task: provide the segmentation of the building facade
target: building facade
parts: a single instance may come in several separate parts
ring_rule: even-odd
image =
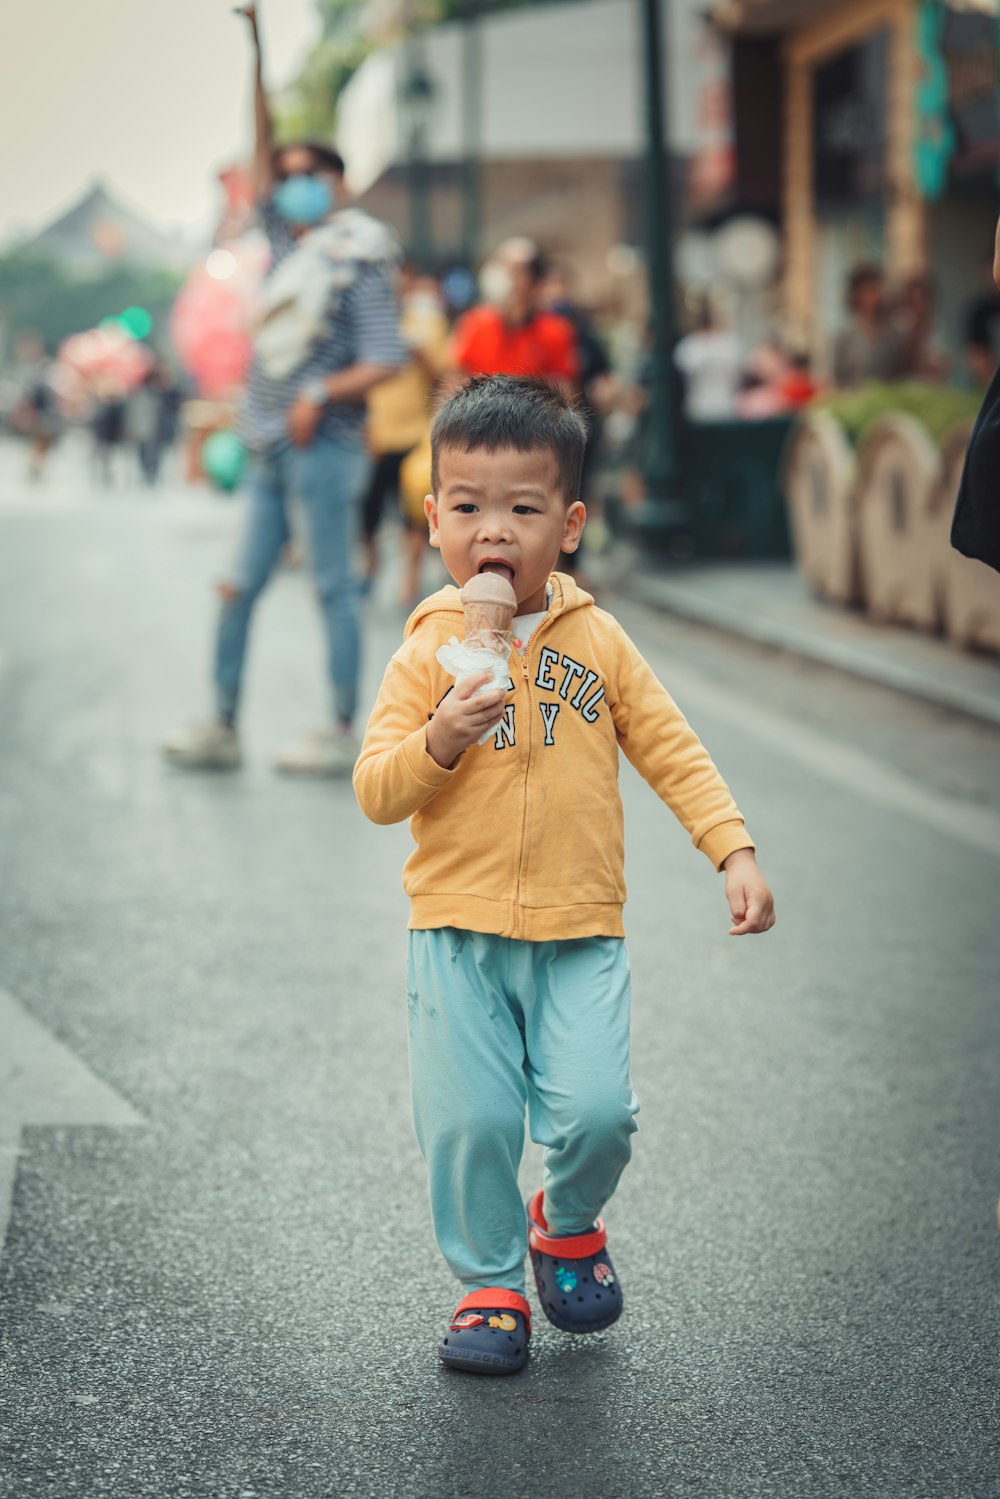
[[[714,8],[714,21],[732,36],[736,52],[749,42],[772,47],[780,62],[782,160],[778,198],[784,253],[782,297],[785,319],[822,362],[841,312],[843,283],[851,264],[876,261],[896,283],[912,273],[930,273],[938,288],[941,326],[954,350],[961,339],[962,307],[982,287],[997,213],[997,169],[1000,162],[996,3],[955,0],[732,0]]]
[[[575,0],[485,15],[480,22],[475,81],[471,80],[466,28],[456,22],[429,28],[412,40],[381,48],[367,59],[340,97],[338,136],[352,189],[364,207],[395,224],[405,241],[411,239],[412,154],[417,137],[436,260],[479,258],[507,234],[526,234],[574,262],[585,299],[598,302],[619,294],[617,267],[635,263],[616,251],[642,244],[645,133],[640,5],[634,0]],[[731,134],[713,29],[706,23],[704,0],[660,0],[665,41],[663,79],[669,103],[668,140],[679,180],[693,162],[706,191],[714,191],[731,170]],[[464,226],[468,180],[462,167],[472,151],[479,159],[478,227],[472,256]],[[419,67],[425,118],[419,124],[408,119],[408,80]]]

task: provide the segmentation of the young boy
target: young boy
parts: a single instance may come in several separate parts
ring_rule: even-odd
[[[552,565],[579,544],[586,513],[577,496],[587,428],[562,392],[537,380],[490,375],[472,380],[443,405],[433,425],[433,494],[425,500],[431,539],[459,587],[480,571],[494,570],[510,580],[519,603],[508,689],[479,692],[488,676],[456,686],[434,657],[438,647],[463,629],[458,588],[446,587],[418,607],[386,672],[355,771],[356,794],[367,817],[384,825],[409,818],[417,848],[406,863],[404,885],[412,900],[407,986],[414,1118],[427,1170],[437,1244],[466,1292],[437,1352],[446,1365],[491,1374],[515,1372],[525,1364],[531,1325],[523,1275],[529,1247],[542,1311],[557,1328],[574,1333],[598,1332],[619,1318],[623,1301],[599,1215],[629,1159],[638,1103],[629,1079],[629,968],[623,940],[623,815],[617,784],[619,745],[725,877],[734,935],[765,931],[774,923],[773,904],[739,811],[705,750],[620,625]],[[533,1139],[545,1146],[543,1186],[524,1209],[517,1188],[526,1106]]]

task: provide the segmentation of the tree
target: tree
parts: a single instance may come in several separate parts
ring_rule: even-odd
[[[561,3],[566,0],[397,0],[396,4],[373,6],[369,0],[317,0],[322,22],[322,36],[307,57],[301,73],[291,86],[274,102],[280,139],[330,138],[336,130],[338,96],[372,50],[401,38],[407,27],[432,25],[463,18],[471,12],[481,15],[522,6]]]
[[[69,335],[95,327],[103,318],[117,315],[130,306],[144,307],[153,317],[155,343],[165,341],[170,311],[182,278],[169,272],[126,265],[113,265],[96,277],[84,279],[70,276],[56,261],[16,251],[0,258],[0,322],[8,338],[22,331],[33,330],[53,349]]]

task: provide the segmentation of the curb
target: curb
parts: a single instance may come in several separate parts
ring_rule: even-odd
[[[697,595],[661,577],[636,572],[628,581],[630,596],[646,606],[703,625],[834,668],[935,705],[952,709],[1000,728],[1000,692],[995,696],[965,685],[932,678],[911,667],[872,656],[846,642],[838,641],[801,626],[791,627],[780,621],[748,615],[724,602]]]

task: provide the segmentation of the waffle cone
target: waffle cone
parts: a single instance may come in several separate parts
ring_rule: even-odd
[[[507,580],[498,574],[487,573],[476,575],[466,583],[461,592],[466,636],[482,631],[505,633],[509,632],[516,613],[517,601],[513,588]]]

